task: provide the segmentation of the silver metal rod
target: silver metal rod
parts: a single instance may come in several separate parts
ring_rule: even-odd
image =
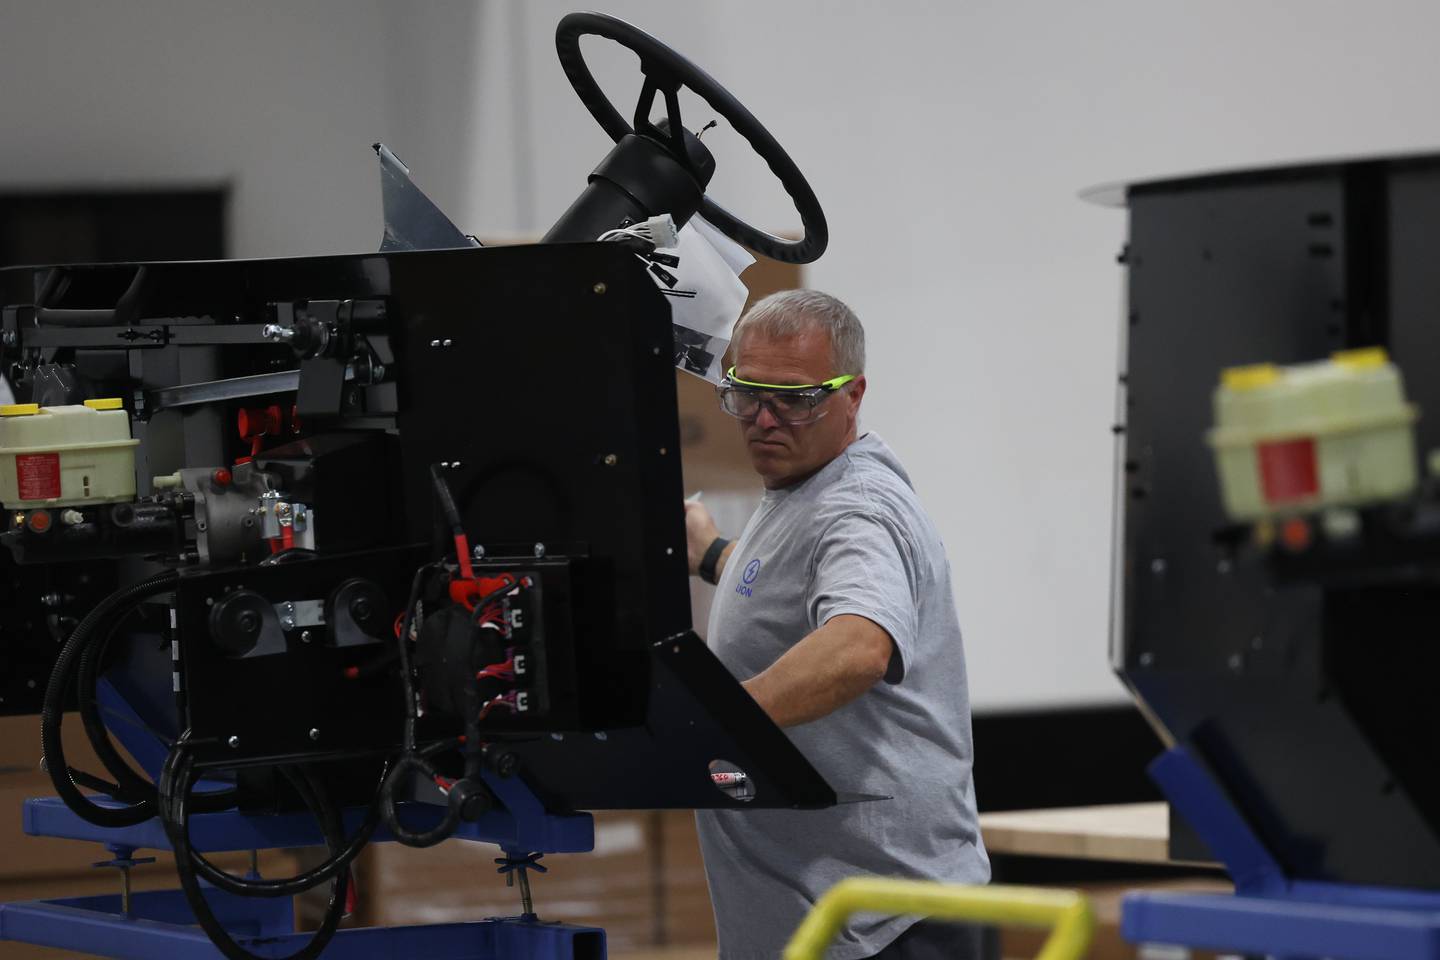
[[[523,916],[534,916],[533,905],[530,886],[528,878],[528,870],[522,867],[515,872],[519,874],[519,881],[521,893],[522,909]]]

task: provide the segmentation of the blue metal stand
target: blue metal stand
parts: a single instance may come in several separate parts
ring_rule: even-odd
[[[1339,960],[1440,960],[1440,893],[1290,880],[1205,770],[1182,747],[1174,747],[1155,761],[1149,772],[1178,812],[1198,833],[1229,872],[1237,887],[1234,895],[1131,893],[1122,905],[1122,935],[1131,943],[1161,943],[1232,953],[1293,958],[1324,957]]]
[[[109,896],[0,904],[0,939],[31,943],[124,960],[224,960],[194,921],[180,891],[134,894],[130,915],[122,913],[119,896]],[[329,960],[495,960],[524,957],[533,960],[605,960],[605,934],[599,929],[510,918],[420,926],[340,929],[323,954]],[[281,957],[291,954],[309,939],[309,934],[295,934],[290,900],[234,897],[212,889],[208,897],[222,923],[237,936],[249,935],[243,946],[259,955]]]
[[[180,890],[127,894],[121,895],[0,904],[0,941],[18,941],[123,960],[224,960],[196,923]],[[341,929],[323,952],[327,960],[494,960],[514,957],[535,960],[605,960],[605,934],[601,929],[542,922],[529,912],[520,917],[410,927]],[[533,864],[541,853],[588,852],[594,845],[593,818],[588,814],[551,814],[519,778],[500,778],[486,773],[486,784],[503,806],[457,828],[456,839],[499,844],[509,862]],[[194,815],[190,822],[192,847],[202,853],[321,846],[325,840],[309,813],[261,815],[229,811]],[[171,848],[158,819],[119,829],[98,827],[74,815],[57,797],[25,801],[22,824],[27,834],[102,843],[112,856],[101,865],[129,870],[139,849],[167,850]],[[262,956],[287,957],[309,939],[309,934],[296,934],[290,899],[241,897],[210,888],[206,895],[219,921],[249,950]],[[153,777],[166,751],[119,695],[102,683],[99,696],[118,739]],[[425,803],[400,804],[405,823],[423,831],[441,820],[442,809]],[[346,830],[355,830],[364,816],[359,809],[345,811]],[[372,838],[376,843],[394,839],[382,824]]]
[[[179,890],[131,895],[128,913],[120,895],[0,904],[0,938],[128,960],[217,960],[221,955],[197,926]],[[355,928],[339,930],[324,956],[338,960],[420,960],[490,960],[502,957],[524,957],[542,960],[603,960],[606,954],[603,929],[540,922],[531,915],[463,923],[391,928]],[[593,820],[589,814],[551,815],[518,779],[487,778],[488,785],[508,808],[491,812],[457,830],[458,839],[496,843],[516,860],[548,852],[583,852],[593,849]],[[323,839],[307,814],[250,815],[229,811],[192,817],[192,845],[202,853],[321,845]],[[103,829],[78,818],[56,798],[27,800],[23,814],[26,834],[102,842],[115,856],[108,864],[126,866],[137,849],[170,849],[162,828],[155,820],[122,829]],[[220,920],[255,953],[280,957],[294,952],[310,935],[295,934],[290,900],[238,897],[212,889],[206,894]],[[439,822],[440,810],[424,804],[402,805],[402,816],[423,830],[427,818]],[[352,830],[364,813],[352,809],[345,814]],[[376,842],[392,839],[382,826],[376,833]]]

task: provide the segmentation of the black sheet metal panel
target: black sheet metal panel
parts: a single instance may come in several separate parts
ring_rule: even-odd
[[[1440,446],[1440,383],[1432,376],[1440,342],[1440,273],[1431,265],[1440,229],[1440,160],[1363,161],[1152,183],[1129,188],[1130,234],[1126,255],[1130,318],[1124,420],[1124,548],[1121,673],[1171,734],[1203,757],[1279,862],[1297,878],[1440,888],[1434,760],[1440,739],[1433,702],[1433,621],[1440,597],[1418,570],[1415,583],[1368,591],[1276,580],[1223,514],[1212,455],[1203,437],[1213,422],[1211,398],[1223,367],[1260,362],[1293,363],[1318,360],[1343,347],[1386,344],[1406,375],[1407,389],[1423,409],[1420,451]]]
[[[653,659],[645,724],[618,730],[555,734],[549,738],[515,745],[526,779],[550,809],[822,808],[841,800],[880,799],[872,797],[840,797],[695,634],[688,631],[653,645],[648,653]],[[755,792],[750,800],[733,799],[712,783],[710,763],[719,760],[743,770]]]
[[[405,452],[405,495],[412,537],[423,540],[432,535],[430,462],[460,462],[447,476],[473,543],[532,543],[552,551],[557,542],[578,542],[576,549],[587,557],[587,599],[577,608],[580,666],[589,694],[604,699],[582,705],[582,713],[607,727],[641,722],[648,681],[648,646],[691,628],[678,423],[669,308],[634,256],[608,245],[578,244],[431,252],[390,257],[391,315],[405,323],[394,347],[402,370],[399,427]]]
[[[428,557],[421,547],[345,554],[277,565],[194,572],[182,577],[175,593],[176,699],[196,745],[196,756],[202,765],[271,761],[286,757],[330,758],[390,751],[400,742],[403,700],[398,678],[390,671],[352,680],[343,677],[346,667],[361,667],[386,656],[387,643],[343,647],[327,642],[327,624],[284,630],[272,621],[273,643],[266,637],[249,656],[237,656],[218,645],[212,622],[218,606],[242,591],[257,594],[265,605],[322,600],[346,580],[358,576],[379,586],[388,612],[404,608],[413,570]]]

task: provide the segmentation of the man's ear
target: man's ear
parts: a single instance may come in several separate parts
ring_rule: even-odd
[[[862,374],[849,384],[848,393],[849,394],[848,401],[852,415],[857,413],[867,386],[867,381],[864,375]]]

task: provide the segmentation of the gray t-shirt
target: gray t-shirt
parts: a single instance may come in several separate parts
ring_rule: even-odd
[[[965,883],[987,883],[991,869],[978,831],[972,772],[972,741],[966,673],[949,567],[941,540],[893,452],[876,435],[867,433],[812,477],[789,488],[768,491],[736,544],[719,583],[708,627],[708,644],[741,681],[762,672],[796,643],[838,614],[858,614],[885,628],[897,647],[886,680],[823,719],[787,729],[790,738],[838,792],[887,796],[893,799],[843,804],[827,810],[698,811],[697,822],[719,933],[720,956],[729,960],[774,959],[817,899],[839,880],[858,875],[896,876]],[[834,960],[851,960],[876,954],[913,923],[915,918],[859,915],[840,933],[827,956]]]

